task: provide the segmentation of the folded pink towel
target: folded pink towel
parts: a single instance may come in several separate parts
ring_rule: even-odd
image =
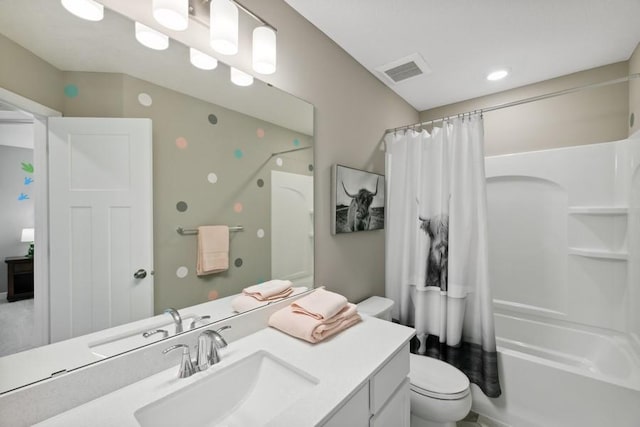
[[[269,301],[261,301],[256,299],[251,296],[243,294],[241,294],[234,298],[231,302],[232,309],[236,312],[241,313],[249,310],[267,305],[271,302]]]
[[[335,315],[347,305],[347,299],[343,296],[334,292],[328,291],[323,288],[319,288],[312,293],[298,300],[291,304],[293,312],[302,313],[320,320],[325,319],[329,319]]]
[[[226,271],[229,266],[229,228],[226,226],[200,226],[198,229],[197,243],[198,241],[197,254],[196,273],[199,276]]]
[[[268,300],[259,300],[249,295],[240,294],[231,301],[231,305],[233,310],[239,313],[241,313],[249,310],[267,305],[273,302],[276,302],[281,300],[288,296],[291,296],[305,291],[308,289],[305,287],[296,287],[288,289],[290,290],[285,297],[276,298],[272,297]]]
[[[268,321],[269,325],[282,331],[290,335],[307,341],[311,343],[316,343],[325,339],[359,322],[361,319],[354,304],[348,303],[343,309],[330,319],[320,320],[305,314],[294,312],[291,305],[284,308],[272,314]]]
[[[281,298],[290,294],[290,291],[286,293],[292,286],[292,282],[288,280],[271,280],[266,282],[248,287],[243,289],[243,293],[253,297],[260,301],[269,300],[276,298]]]

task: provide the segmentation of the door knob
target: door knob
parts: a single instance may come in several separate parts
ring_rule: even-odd
[[[147,272],[143,269],[138,269],[134,274],[134,278],[138,279],[142,279],[146,277],[147,276]]]

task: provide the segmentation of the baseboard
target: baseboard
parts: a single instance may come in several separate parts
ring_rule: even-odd
[[[7,292],[0,292],[0,300],[6,300],[7,294]]]
[[[484,415],[479,414],[478,418],[477,419],[477,423],[482,426],[491,427],[511,427],[511,426],[507,424]]]

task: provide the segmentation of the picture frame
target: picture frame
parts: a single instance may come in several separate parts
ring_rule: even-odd
[[[375,173],[349,167],[334,163],[332,167],[331,200],[331,231],[332,235],[362,231],[367,231],[384,229],[385,201],[385,176]]]

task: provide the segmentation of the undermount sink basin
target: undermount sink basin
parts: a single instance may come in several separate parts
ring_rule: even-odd
[[[168,317],[164,320],[152,325],[125,332],[89,343],[89,348],[94,355],[105,358],[125,352],[159,340],[163,338],[163,333],[154,334],[146,338],[142,334],[147,331],[162,329],[166,330],[169,336],[175,335],[175,323]],[[189,330],[191,322],[197,316],[193,315],[183,316],[182,323],[184,332]]]
[[[135,412],[135,417],[142,427],[174,427],[178,426],[185,427],[223,426],[228,427],[252,427],[264,425],[292,405],[317,384],[318,380],[266,351],[258,351],[211,374],[198,373],[194,375],[205,375],[198,381],[163,398],[141,408]]]

